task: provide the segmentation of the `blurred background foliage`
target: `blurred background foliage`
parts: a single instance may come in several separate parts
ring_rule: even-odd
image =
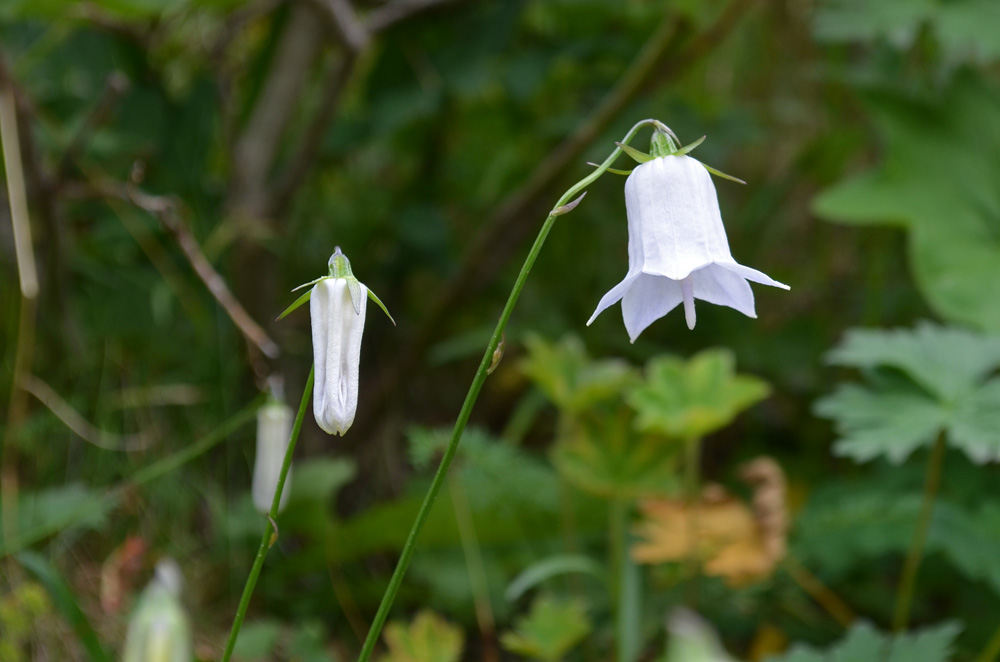
[[[605,577],[589,578],[576,557],[560,597],[504,599],[511,578],[556,553],[605,555],[609,485],[622,478],[581,444],[565,441],[591,425],[618,426],[665,492],[681,454],[636,437],[624,399],[652,357],[726,347],[740,372],[770,383],[771,396],[702,442],[702,473],[749,501],[735,468],[761,453],[776,459],[787,474],[792,554],[856,612],[887,626],[896,578],[919,507],[923,472],[912,462],[894,467],[877,448],[841,453],[870,461],[864,468],[831,452],[838,433],[812,407],[863,362],[822,360],[850,327],[900,327],[927,318],[1000,334],[1000,5],[993,0],[622,0],[3,0],[0,4],[0,85],[14,92],[40,288],[38,299],[22,299],[8,207],[0,204],[0,398],[3,402],[0,630],[14,632],[7,660],[32,647],[66,659],[98,659],[121,646],[128,611],[158,556],[173,555],[183,567],[199,659],[215,659],[238,599],[261,524],[248,496],[253,456],[252,406],[270,376],[282,379],[287,401],[297,402],[311,361],[308,314],[272,321],[295,298],[288,290],[321,275],[336,244],[351,258],[355,274],[383,298],[399,327],[371,315],[364,341],[359,416],[346,438],[329,438],[306,418],[290,497],[238,651],[244,659],[328,659],[357,651],[443,442],[437,428],[451,424],[532,236],[559,194],[601,161],[636,120],[655,116],[687,142],[708,134],[698,158],[749,183],[716,182],[734,257],[793,286],[789,293],[758,288],[757,321],[725,308],[702,306],[694,333],[677,313],[658,321],[631,346],[615,313],[583,326],[600,297],[627,269],[622,179],[605,175],[576,210],[557,221],[507,330],[505,359],[487,382],[449,485],[431,517],[399,604],[401,619],[420,605],[437,610],[465,629],[465,657],[496,658],[498,646],[536,659],[559,659],[586,637],[589,660],[613,638]],[[914,615],[915,622],[962,621],[939,636],[968,660],[990,639],[1000,607],[1000,565],[995,554],[1000,501],[980,498],[995,484],[995,471],[949,449]],[[717,625],[730,649],[755,660],[795,639],[825,646],[844,632],[790,571],[739,589],[713,577],[699,584],[698,607]],[[676,566],[653,570],[637,638],[651,655],[665,610],[685,597]],[[426,617],[392,632],[387,659],[451,626]],[[880,394],[929,388],[884,369],[869,384]],[[846,385],[817,410],[835,419],[852,411]],[[11,618],[28,602],[41,623],[33,636]],[[456,660],[460,631],[450,637],[433,659]],[[38,598],[38,585],[63,587],[49,601]],[[648,494],[647,485],[628,484],[615,494]]]

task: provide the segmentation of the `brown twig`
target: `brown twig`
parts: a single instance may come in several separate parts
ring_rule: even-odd
[[[177,201],[170,197],[153,195],[142,191],[135,184],[124,185],[102,182],[95,185],[107,195],[127,201],[158,218],[164,226],[174,237],[192,268],[243,335],[266,356],[273,359],[280,355],[280,348],[251,317],[232,293],[225,281],[212,266],[202,251],[179,210]]]
[[[371,36],[369,30],[364,21],[358,16],[349,0],[316,0],[318,6],[326,13],[345,47],[352,53],[359,53],[365,50],[371,42]]]
[[[445,315],[482,286],[484,274],[493,272],[506,263],[512,251],[521,244],[535,221],[535,216],[530,213],[553,184],[577,161],[584,150],[641,91],[654,89],[676,79],[707,54],[728,35],[757,0],[732,0],[715,22],[687,43],[685,47],[664,66],[662,61],[680,39],[678,25],[669,15],[665,17],[616,86],[609,91],[592,115],[583,119],[571,136],[558,146],[538,165],[518,191],[506,198],[482,224],[478,233],[469,244],[453,277],[440,289],[437,298],[429,303],[426,314],[399,354],[399,360],[391,362],[364,398],[359,399],[362,407],[354,426],[364,430],[377,418],[388,402],[394,400],[401,386],[420,363],[427,348],[435,337]],[[366,434],[358,434],[355,439],[366,438]]]
[[[74,433],[85,441],[105,450],[122,451],[132,451],[143,450],[151,445],[150,434],[118,435],[101,429],[90,423],[54,390],[45,382],[32,374],[25,374],[20,379],[18,385],[36,398],[44,405]]]

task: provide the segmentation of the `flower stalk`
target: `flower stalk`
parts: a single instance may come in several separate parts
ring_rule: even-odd
[[[413,555],[417,539],[424,525],[454,457],[473,408],[493,362],[494,353],[500,344],[504,331],[523,288],[528,275],[556,219],[567,211],[563,208],[580,193],[607,171],[622,152],[620,144],[602,164],[590,174],[569,188],[558,200],[544,222],[523,264],[479,365],[457,418],[451,437],[403,548],[398,562],[360,653],[358,662],[368,662],[402,582]],[[641,127],[650,125],[657,129],[666,128],[656,120],[647,119],[639,122],[632,127],[620,143],[627,145]]]
[[[309,373],[300,404],[292,429],[290,438],[278,478],[274,494],[254,563],[247,579],[224,652],[221,662],[229,662],[254,589],[268,551],[277,538],[277,526],[275,522],[280,507],[280,497],[284,487],[309,400],[309,395],[313,386],[315,369],[313,368]]]

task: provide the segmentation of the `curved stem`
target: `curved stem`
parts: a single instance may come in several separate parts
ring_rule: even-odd
[[[450,440],[402,550],[401,555],[368,634],[359,657],[359,662],[368,662],[412,557],[417,539],[443,483],[445,476],[457,450],[460,440],[493,360],[493,356],[531,269],[558,215],[555,211],[569,202],[604,173],[623,151],[617,146],[606,160],[593,172],[566,191],[558,200],[544,222],[526,258],[481,361],[457,418]],[[657,120],[645,119],[635,124],[620,142],[627,145],[642,126],[649,125],[658,126]]]
[[[284,486],[313,386],[315,373],[314,366],[310,371],[291,433],[291,437],[284,457],[275,492],[256,556],[245,586],[224,651],[222,662],[228,662],[231,656],[255,586],[268,551],[277,539],[277,528],[274,522],[278,514],[279,505]]]
[[[943,430],[935,442],[929,457],[922,504],[916,529],[907,555],[895,605],[893,624],[894,630],[898,632],[907,628],[917,574],[922,557],[936,497],[940,483],[945,447],[945,438]]]

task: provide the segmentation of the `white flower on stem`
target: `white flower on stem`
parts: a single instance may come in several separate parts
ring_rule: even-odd
[[[629,237],[628,242],[629,270],[624,279],[603,296],[587,325],[591,324],[601,312],[621,299],[625,326],[632,342],[654,321],[683,303],[687,326],[693,330],[696,321],[695,299],[733,308],[755,319],[754,296],[747,280],[785,289],[789,287],[754,269],[738,264],[731,255],[719,207],[715,188],[706,166],[685,154],[689,147],[672,154],[652,158],[640,153],[643,160],[627,178],[625,190]]]
[[[290,407],[277,400],[271,400],[257,411],[256,453],[252,483],[252,497],[255,508],[262,514],[269,514],[285,455],[289,445],[294,415]],[[286,476],[278,510],[279,514],[285,507],[291,487],[292,471],[291,466]]]
[[[338,246],[328,262],[329,274],[294,289],[313,285],[311,290],[302,296],[280,315],[279,320],[310,299],[315,376],[313,399],[314,416],[319,426],[329,434],[344,435],[353,423],[357,409],[360,353],[365,320],[367,299],[372,299],[396,325],[383,303],[368,288],[354,277],[349,261]]]
[[[366,312],[367,288],[355,279],[353,284],[361,293],[353,300],[348,278],[331,277],[320,281],[313,287],[310,305],[315,371],[313,399],[314,416],[320,427],[329,434],[343,435],[352,425],[357,410],[360,354]]]

